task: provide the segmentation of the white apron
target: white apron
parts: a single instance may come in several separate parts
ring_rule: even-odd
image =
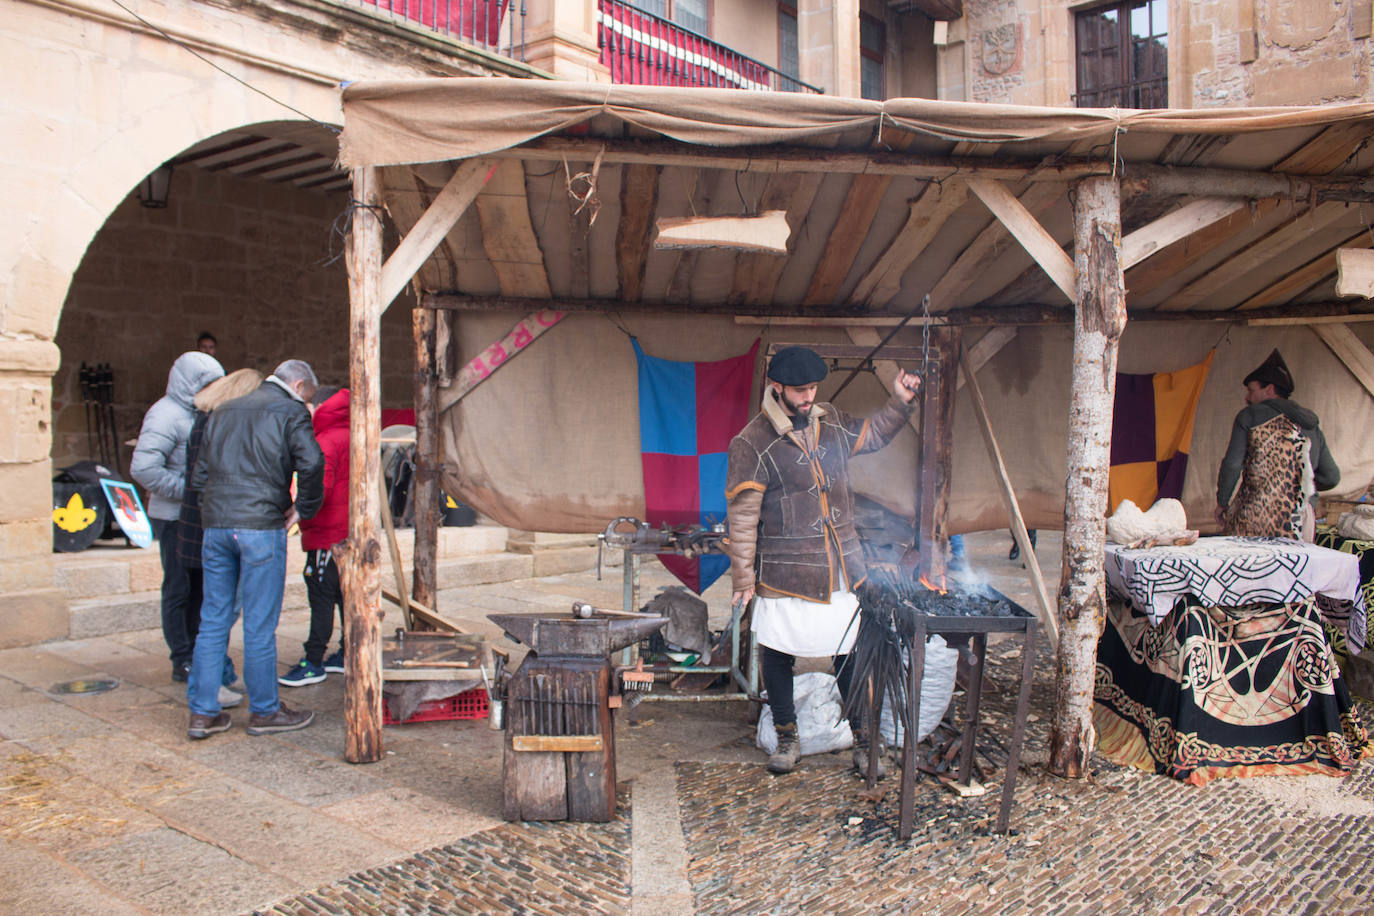
[[[853,646],[859,625],[857,595],[848,591],[832,592],[828,605],[793,597],[755,597],[753,609],[753,625],[759,644],[794,656],[805,657],[825,657],[848,653]]]

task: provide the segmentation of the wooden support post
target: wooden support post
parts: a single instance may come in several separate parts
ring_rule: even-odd
[[[382,311],[382,238],[380,174],[375,167],[361,167],[352,172],[355,207],[346,251],[350,296],[350,505],[349,538],[343,543],[340,570],[344,595],[345,663],[345,759],[352,763],[376,762],[382,758],[381,598],[380,567],[382,548],[379,531],[380,433],[380,318]]]
[[[417,602],[431,608],[437,607],[437,548],[440,508],[439,474],[440,466],[435,355],[437,311],[416,308],[411,315],[415,352],[414,400],[416,429],[413,488],[414,531],[412,595]]]
[[[1050,771],[1060,776],[1080,777],[1086,772],[1096,739],[1092,719],[1097,648],[1105,620],[1104,554],[1109,462],[1118,345],[1126,323],[1124,279],[1120,263],[1120,185],[1113,178],[1098,176],[1080,181],[1074,203],[1075,259],[1077,286],[1066,481],[1065,526],[1059,599],[1061,629],[1056,678],[1055,706],[1050,736]]]
[[[921,556],[921,571],[928,581],[943,586],[948,558],[948,511],[952,464],[953,420],[961,335],[958,329],[944,328],[930,330],[931,369],[922,381],[921,436],[918,479],[920,487],[917,541]]]

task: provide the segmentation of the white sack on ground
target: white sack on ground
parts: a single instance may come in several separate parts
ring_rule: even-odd
[[[796,712],[801,755],[821,754],[852,747],[853,737],[849,724],[841,715],[841,705],[837,682],[833,675],[823,672],[808,672],[794,677],[794,705]],[[765,703],[757,727],[756,742],[758,747],[770,755],[777,750],[777,739],[770,708]]]
[[[949,705],[953,695],[958,655],[957,649],[949,648],[942,636],[937,634],[927,638],[922,685],[920,718],[917,728],[917,741],[923,740],[937,727]],[[879,730],[889,747],[896,747],[904,740],[904,730],[900,722],[896,722],[889,704],[885,704],[881,713]]]

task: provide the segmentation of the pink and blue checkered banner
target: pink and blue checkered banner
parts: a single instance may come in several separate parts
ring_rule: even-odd
[[[647,522],[654,526],[709,525],[726,520],[725,484],[729,442],[747,424],[752,412],[751,394],[759,340],[742,356],[708,362],[677,362],[646,355],[636,339],[634,345],[638,368],[641,446]],[[695,558],[660,554],[664,566],[696,593],[701,593],[730,568],[727,556],[710,554]]]

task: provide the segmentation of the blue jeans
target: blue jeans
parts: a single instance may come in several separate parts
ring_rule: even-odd
[[[251,714],[269,716],[278,710],[276,630],[283,596],[286,566],[286,533],[284,528],[267,530],[206,528],[202,548],[204,591],[200,628],[196,641],[187,693],[191,713],[215,716],[220,710],[218,695],[230,630],[238,616],[236,594],[241,603],[243,618],[244,663],[243,672]]]

